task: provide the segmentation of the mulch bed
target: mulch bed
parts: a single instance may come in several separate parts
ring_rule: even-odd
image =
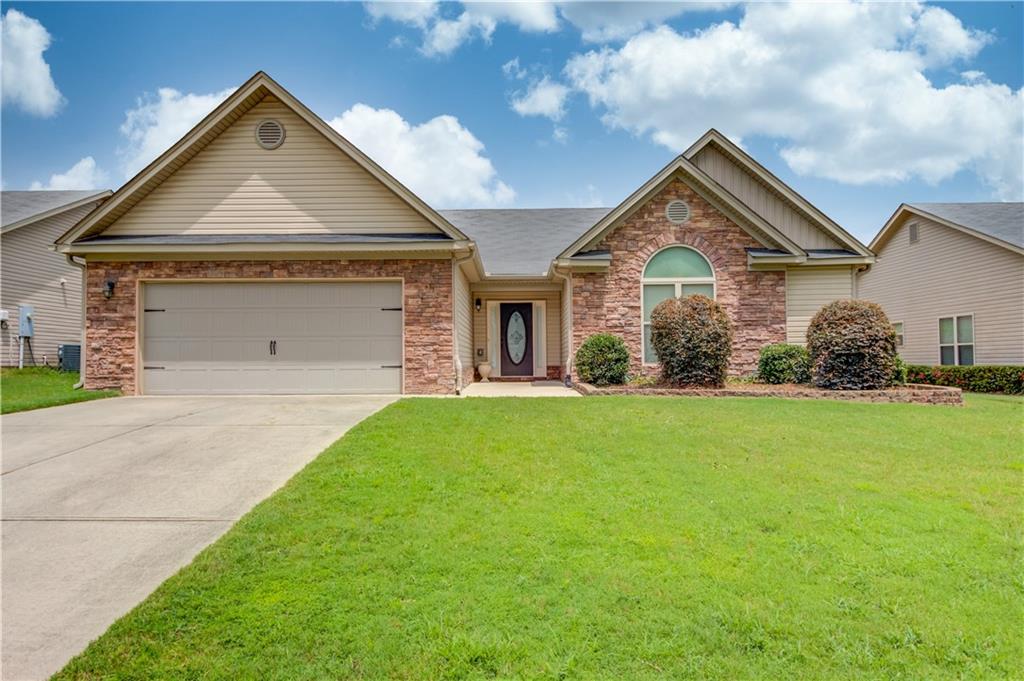
[[[882,403],[906,403],[963,406],[962,389],[941,386],[925,385],[904,385],[881,390],[825,390],[806,385],[787,384],[777,385],[752,383],[730,384],[722,389],[686,387],[675,387],[667,385],[639,386],[613,386],[599,387],[584,383],[575,383],[574,388],[584,396],[599,395],[642,395],[665,396],[728,397],[772,397],[802,399],[822,399]]]

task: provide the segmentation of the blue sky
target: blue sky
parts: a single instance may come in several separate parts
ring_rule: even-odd
[[[263,69],[437,208],[480,206],[544,207],[617,204],[710,126],[718,128],[862,240],[868,240],[901,201],[1022,200],[1024,17],[1021,3],[775,5],[567,4],[541,2],[513,5],[313,3],[309,4],[19,3],[4,3],[2,174],[4,188],[118,186],[255,71]]]

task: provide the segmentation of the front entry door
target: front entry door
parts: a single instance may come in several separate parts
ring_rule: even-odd
[[[533,334],[532,303],[500,303],[500,326],[501,376],[534,376],[533,355]]]

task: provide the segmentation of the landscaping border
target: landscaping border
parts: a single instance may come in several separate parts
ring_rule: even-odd
[[[808,386],[755,384],[749,385],[737,385],[719,389],[711,388],[616,386],[599,387],[584,383],[575,383],[573,387],[583,396],[632,395],[711,397],[767,397],[797,399],[820,399],[880,403],[904,403],[955,406],[963,406],[962,390],[958,388],[918,384],[897,387],[881,390],[827,390]]]

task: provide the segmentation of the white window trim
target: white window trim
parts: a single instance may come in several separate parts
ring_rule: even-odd
[[[681,297],[683,285],[695,285],[708,284],[712,286],[713,299],[717,299],[717,284],[714,267],[707,256],[695,248],[684,244],[671,244],[659,249],[650,256],[644,265],[643,272],[646,272],[647,267],[656,256],[666,250],[676,248],[685,248],[698,254],[706,261],[712,273],[712,277],[666,278],[647,278],[642,275],[640,289],[641,293],[640,302],[641,321],[640,334],[640,343],[642,364],[646,366],[657,366],[657,362],[649,362],[646,356],[646,344],[644,340],[644,331],[651,323],[644,320],[644,313],[645,307],[644,294],[645,286],[650,284],[657,285],[675,285],[675,298]]]
[[[545,300],[531,300],[527,299],[507,300],[487,300],[488,356],[492,377],[502,377],[501,370],[500,337],[500,317],[499,312],[501,304],[518,303],[532,303],[533,327],[533,348],[534,372],[532,378],[547,378],[546,341],[546,331],[547,321]]]
[[[936,318],[936,327],[938,353],[936,366],[972,366],[978,364],[977,357],[977,331],[975,323],[975,316],[973,312],[970,313],[954,314],[945,314]],[[957,322],[957,318],[970,317],[972,330],[972,341],[965,343],[961,343],[959,339],[959,332]],[[951,344],[941,342],[941,321],[944,319],[953,319],[954,342]],[[963,345],[971,345],[974,360],[972,365],[962,365],[960,361],[960,353],[959,348]],[[942,347],[952,347],[954,352],[954,363],[950,365],[942,365]]]
[[[900,320],[890,321],[892,327],[894,331],[897,324],[900,325],[901,329],[896,335],[898,336],[896,337],[902,336],[904,342],[900,343],[898,337],[897,339],[897,350],[906,346],[906,326],[903,321]]]

